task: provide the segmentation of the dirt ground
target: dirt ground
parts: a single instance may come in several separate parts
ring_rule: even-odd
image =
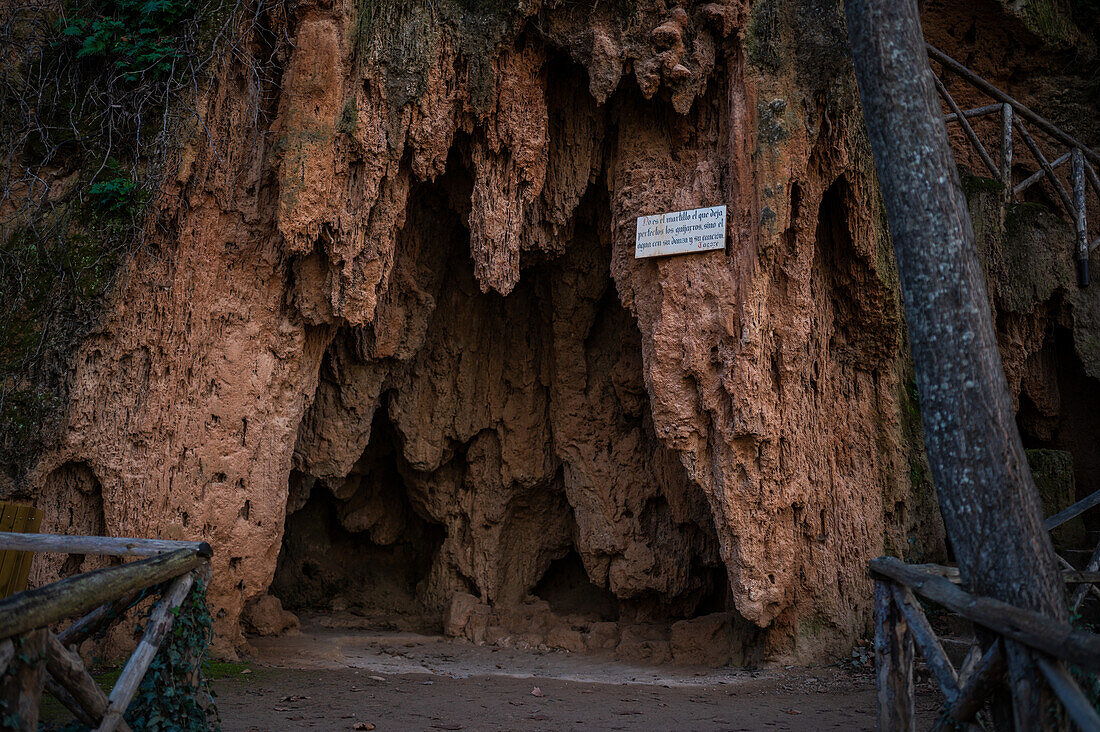
[[[374,633],[309,625],[297,636],[253,640],[256,655],[247,671],[213,682],[225,732],[301,730],[571,730],[874,730],[874,678],[835,667],[746,670],[632,666],[601,656],[479,647],[438,637],[399,633]],[[927,690],[918,696],[918,717],[925,728],[934,720],[938,700]]]

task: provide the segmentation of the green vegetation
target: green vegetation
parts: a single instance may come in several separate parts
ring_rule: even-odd
[[[1000,0],[1008,14],[1014,15],[1020,19],[1025,27],[1043,41],[1053,46],[1070,46],[1074,40],[1073,13],[1083,13],[1082,5],[1086,6],[1096,0],[1075,0],[1068,5],[1055,0]]]
[[[536,6],[530,0],[372,0],[358,5],[355,42],[361,59],[373,59],[386,69],[384,78],[390,115],[396,121],[401,109],[424,93],[427,76],[446,28],[454,30],[447,36],[459,45],[457,50],[462,57],[480,60],[494,58],[500,46],[513,36],[520,21],[531,14]],[[495,99],[496,73],[493,63],[471,63],[469,69],[470,100],[476,114],[486,113]],[[632,4],[619,1],[612,6],[625,12]]]
[[[78,14],[62,19],[59,24],[62,39],[72,40],[79,45],[76,55],[76,59],[90,59],[110,65],[123,74],[126,81],[132,83],[144,78],[169,76],[173,66],[181,60],[184,49],[176,43],[175,32],[180,25],[193,18],[198,9],[195,0],[100,0],[78,9]]]
[[[119,262],[128,250],[137,191],[132,187],[116,184],[89,191],[89,206],[66,201],[34,223],[9,233],[0,250],[0,281],[10,298],[0,304],[0,325],[0,462],[20,462],[37,450],[55,424],[64,400],[59,369],[67,349],[98,322],[98,305],[113,282]]]
[[[974,175],[960,169],[960,183],[968,199],[973,195],[981,192],[1000,193],[1004,190],[1004,185],[1000,180]]]
[[[216,680],[235,677],[247,671],[252,672],[251,666],[246,663],[220,662],[208,661],[204,667],[204,674],[208,680]]]
[[[761,140],[766,143],[773,146],[788,138],[790,134],[784,125],[787,104],[785,100],[775,99],[769,102],[760,101],[757,106],[758,126],[758,133]]]
[[[177,611],[170,633],[158,652],[125,716],[131,727],[136,730],[188,730],[199,732],[219,727],[217,713],[204,671],[204,660],[206,651],[212,638],[212,620],[205,598],[205,584],[200,582],[196,584],[181,607]]]

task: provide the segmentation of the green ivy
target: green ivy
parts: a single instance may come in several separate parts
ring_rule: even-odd
[[[133,83],[143,76],[166,77],[183,54],[174,36],[181,23],[194,17],[198,6],[191,0],[94,0],[78,8],[78,13],[61,21],[59,26],[63,39],[76,45],[76,59],[87,59],[111,65]]]
[[[1067,663],[1068,669],[1093,708],[1100,709],[1100,675],[1073,664]],[[1081,617],[1080,611],[1073,611],[1072,616],[1073,625],[1084,631],[1095,634],[1099,630],[1095,624],[1084,622]]]
[[[206,674],[207,664],[206,653],[213,635],[212,620],[206,600],[206,585],[197,581],[182,605],[176,611],[172,627],[153,660],[124,716],[131,728],[145,732],[208,732],[221,729],[220,720]],[[74,721],[56,732],[85,732],[91,728]],[[167,590],[167,584],[150,593]],[[146,612],[146,620],[152,609],[151,605]]]
[[[19,229],[0,242],[0,290],[6,294],[0,306],[0,470],[30,458],[57,424],[65,393],[57,386],[58,362],[77,339],[98,326],[101,301],[115,279],[115,274],[130,245],[134,217],[138,215],[143,193],[119,181],[111,173],[105,185],[89,187],[84,206],[74,201],[59,204],[48,220]]]
[[[207,650],[212,639],[212,619],[207,605],[205,583],[197,582],[177,612],[169,636],[163,643],[144,678],[125,716],[132,729],[154,732],[162,730],[183,730],[194,732],[220,729],[220,720],[204,670]]]
[[[87,193],[90,203],[99,213],[112,217],[120,217],[132,215],[148,196],[133,178],[121,171],[118,161],[110,160],[106,169],[106,175],[102,176],[89,186]]]

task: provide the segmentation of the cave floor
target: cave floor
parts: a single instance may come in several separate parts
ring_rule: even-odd
[[[602,656],[480,647],[435,636],[393,632],[370,632],[305,623],[301,635],[252,639],[254,654],[249,671],[213,682],[225,732],[314,729],[342,730],[365,729],[390,730],[807,730],[874,729],[874,677],[833,667],[764,669],[757,671],[630,665]],[[918,688],[918,720],[923,728],[935,719],[937,699],[928,688]]]

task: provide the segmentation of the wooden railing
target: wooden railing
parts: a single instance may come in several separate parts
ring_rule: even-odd
[[[933,74],[936,87],[947,108],[946,122],[959,124],[970,144],[991,176],[1003,184],[1006,201],[1018,196],[1033,185],[1043,180],[1048,182],[1073,223],[1075,232],[1074,252],[1079,286],[1086,287],[1089,283],[1089,254],[1100,245],[1100,235],[1090,242],[1087,212],[1092,199],[1095,211],[1100,199],[1100,181],[1095,166],[1100,166],[1100,156],[1096,152],[933,46],[927,45],[929,57],[991,99],[993,103],[962,111],[943,83],[939,75]],[[996,163],[970,122],[974,118],[999,114],[1001,119],[999,141],[999,159]],[[1014,133],[1018,133],[1039,168],[1017,184],[1013,185],[1013,155]],[[1036,138],[1027,130],[1028,123],[1057,148],[1051,156],[1045,154]],[[1069,162],[1069,171],[1066,182],[1059,177],[1058,170]]]
[[[1058,560],[1065,570],[1063,574],[1067,577],[1082,577],[1081,581],[1070,598],[1070,608],[1072,612],[1077,612],[1083,602],[1086,595],[1091,592],[1100,599],[1100,585],[1095,578],[1084,582],[1084,577],[1094,577],[1100,569],[1100,542],[1094,550],[1083,572],[1076,572],[1070,562],[1058,554]],[[1046,519],[1043,525],[1047,531],[1052,531],[1067,522],[1079,516],[1086,511],[1100,504],[1100,490],[1092,494],[1064,510]]]
[[[1019,608],[997,600],[973,595],[959,587],[959,569],[935,564],[911,565],[889,556],[871,560],[870,572],[875,581],[875,653],[879,730],[915,730],[914,679],[915,649],[919,651],[945,699],[944,713],[932,728],[937,731],[972,724],[1002,680],[1006,667],[1005,639],[1030,648],[1038,668],[1072,720],[1084,731],[1100,732],[1100,716],[1065,665],[1069,663],[1091,673],[1100,674],[1100,635],[1073,628],[1036,612]],[[986,630],[992,641],[983,647],[979,639],[972,645],[958,670],[952,663],[927,618],[917,595],[957,614]],[[1100,544],[1083,572],[1076,570],[1062,557],[1064,583],[1077,586],[1069,602],[1075,612],[1089,590],[1100,596]],[[1045,521],[1048,532],[1100,503],[1100,490]]]
[[[174,621],[177,611],[199,575],[209,572],[210,547],[207,543],[96,537],[6,533],[0,532],[0,550],[88,554],[149,558],[80,574],[0,600],[0,696],[6,704],[6,715],[18,714],[20,730],[37,730],[40,699],[43,687],[85,724],[102,732],[130,729],[122,718]],[[73,648],[92,635],[106,628],[159,585],[165,589],[146,622],[143,637],[126,663],[109,696],[100,689]],[[54,623],[75,616],[82,616],[59,634],[49,629]]]

